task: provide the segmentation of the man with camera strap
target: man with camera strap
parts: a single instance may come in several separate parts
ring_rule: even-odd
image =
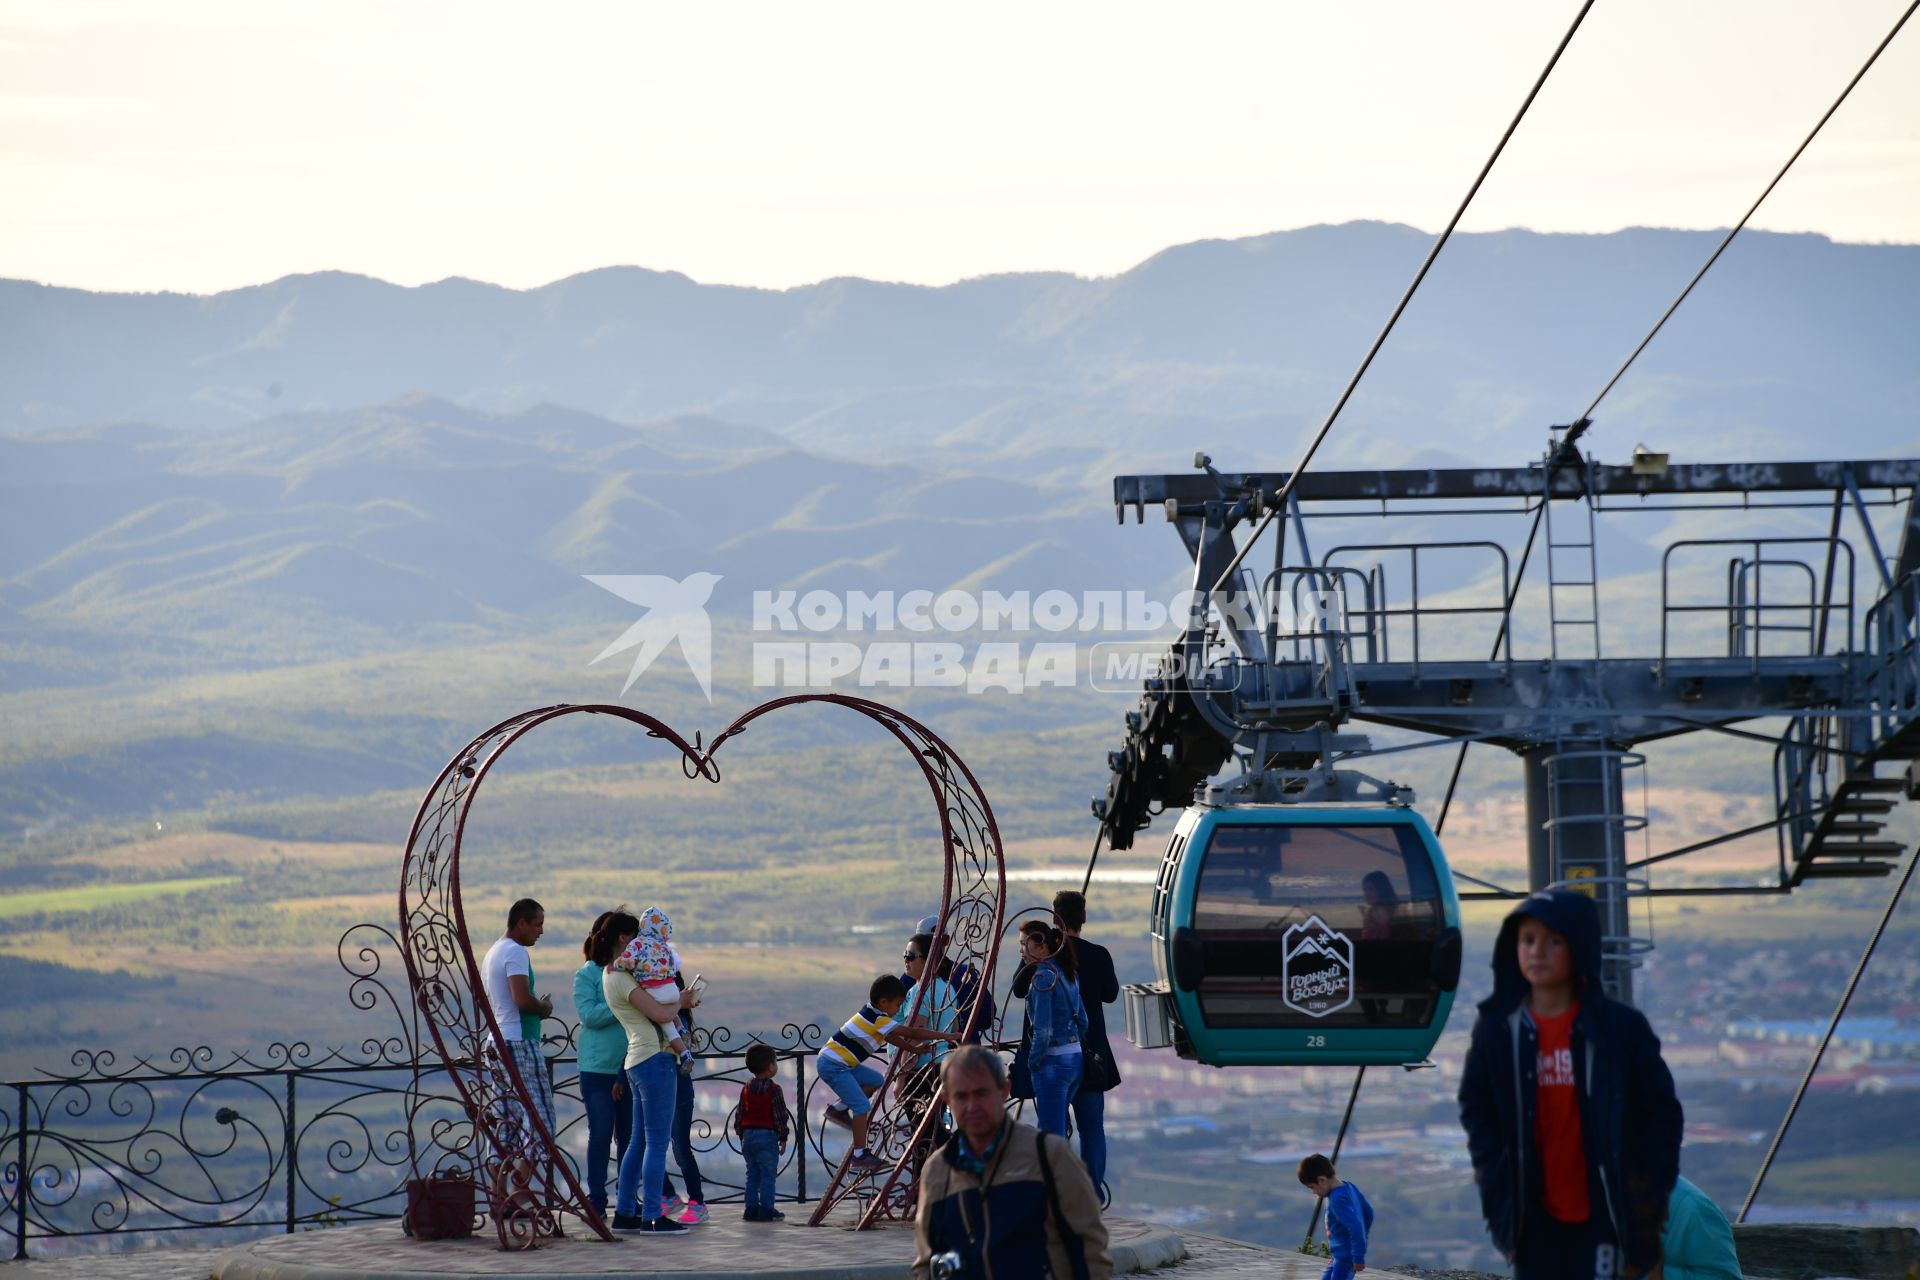
[[[929,1158],[920,1174],[914,1280],[1110,1280],[1113,1273],[1107,1234],[1092,1181],[1067,1140],[1010,1120],[1005,1113],[1010,1088],[1005,1060],[982,1046],[970,1045],[951,1050],[942,1063],[943,1093],[958,1131]]]

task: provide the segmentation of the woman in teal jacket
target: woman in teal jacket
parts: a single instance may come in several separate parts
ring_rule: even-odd
[[[1695,1185],[1680,1176],[1673,1191],[1662,1242],[1665,1263],[1664,1280],[1742,1280],[1731,1227],[1716,1203]]]
[[[631,1137],[632,1108],[621,1104],[624,1092],[623,1067],[628,1041],[626,1031],[608,1006],[601,983],[605,967],[592,959],[596,954],[617,955],[639,933],[638,919],[621,908],[600,915],[582,947],[587,960],[575,974],[573,986],[575,1008],[579,1019],[576,1042],[580,1089],[588,1120],[587,1175],[589,1200],[604,1219],[607,1211],[607,1170],[610,1156],[617,1165]]]

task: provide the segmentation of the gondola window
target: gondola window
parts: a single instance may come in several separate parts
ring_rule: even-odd
[[[1205,950],[1205,976],[1196,992],[1206,1024],[1218,1028],[1424,1026],[1430,1021],[1439,992],[1432,971],[1433,942],[1445,923],[1441,892],[1426,849],[1416,832],[1405,826],[1302,823],[1247,825],[1224,823],[1214,828],[1204,854],[1194,903],[1193,926]]]

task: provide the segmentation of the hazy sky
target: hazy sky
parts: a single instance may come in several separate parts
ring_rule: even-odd
[[[413,284],[457,274],[522,287],[616,262],[679,270],[703,281],[785,286],[843,274],[938,284],[983,273],[1040,268],[1109,275],[1172,243],[1367,217],[1440,227],[1577,7],[1573,0],[1270,0],[1260,3],[701,3],[454,3],[264,0],[0,0],[0,275],[101,289],[208,291],[331,267]],[[1629,225],[1724,226],[1737,218],[1906,5],[1896,0],[1600,0],[1464,225],[1600,232]],[[1888,51],[1754,223],[1860,241],[1920,242],[1920,19]]]

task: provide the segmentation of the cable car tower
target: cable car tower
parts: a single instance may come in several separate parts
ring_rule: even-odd
[[[1634,970],[1652,939],[1634,935],[1627,906],[1633,897],[1788,892],[1810,878],[1886,876],[1907,850],[1881,834],[1897,801],[1920,798],[1920,530],[1914,506],[1920,459],[1686,465],[1637,447],[1629,466],[1605,465],[1581,448],[1594,414],[1900,32],[1909,7],[1595,398],[1530,467],[1409,471],[1310,472],[1309,466],[1593,6],[1583,4],[1292,472],[1224,474],[1198,453],[1193,474],[1116,476],[1115,515],[1162,509],[1193,558],[1193,609],[1128,719],[1124,749],[1112,753],[1088,881],[1102,845],[1123,851],[1162,809],[1181,809],[1153,896],[1151,932],[1160,982],[1126,989],[1129,1038],[1214,1063],[1417,1063],[1442,1031],[1461,963],[1456,890],[1438,842],[1469,743],[1501,745],[1524,762],[1529,889],[1566,886],[1592,894],[1601,912],[1605,988],[1631,1002]],[[1630,862],[1625,838],[1649,820],[1627,808],[1626,774],[1645,765],[1640,744],[1699,731],[1757,739],[1774,747],[1772,820]],[[1655,510],[1698,524],[1713,510],[1783,515],[1773,530],[1671,540],[1624,623],[1603,618],[1601,517]],[[1461,744],[1433,831],[1412,814],[1410,794],[1350,767],[1380,754],[1349,720]],[[1765,884],[1653,886],[1651,866],[1770,829],[1777,833],[1778,873]],[[1307,522],[1401,517],[1398,540],[1346,540],[1315,557]],[[1544,615],[1516,649],[1516,603],[1540,533],[1545,532]],[[1479,555],[1479,599],[1433,588],[1437,559]],[[1514,514],[1532,518],[1517,564],[1485,522]],[[1495,624],[1484,658],[1459,650],[1472,619]],[[1451,517],[1471,517],[1470,536],[1442,542],[1424,530]],[[1247,561],[1272,526],[1272,567],[1258,577]],[[1641,651],[1626,657],[1607,643],[1637,624]],[[1910,862],[1880,922],[1882,932],[1914,870]],[[1807,507],[1827,514],[1824,536],[1802,524]],[[1890,556],[1873,524],[1892,509]],[[1237,755],[1240,778],[1205,785]],[[1519,891],[1489,886],[1465,897],[1520,897]],[[1757,720],[1785,728],[1771,735],[1736,726]],[[1872,602],[1856,608],[1862,577]]]
[[[1222,473],[1200,454],[1193,473],[1115,477],[1116,516],[1162,511],[1192,556],[1195,609],[1137,702],[1096,812],[1107,848],[1126,850],[1161,810],[1188,811],[1176,828],[1154,904],[1161,983],[1130,991],[1129,1026],[1162,1025],[1182,1052],[1211,1062],[1381,1062],[1323,1035],[1324,1053],[1268,1035],[1268,1056],[1222,1053],[1214,1024],[1312,1030],[1312,1018],[1247,1016],[1245,996],[1281,978],[1281,947],[1250,957],[1231,911],[1257,914],[1272,900],[1265,927],[1285,925],[1328,891],[1308,852],[1271,852],[1267,878],[1243,865],[1246,845],[1184,845],[1198,811],[1269,808],[1283,826],[1358,798],[1356,765],[1377,773],[1385,762],[1350,721],[1433,735],[1425,744],[1499,745],[1522,760],[1530,890],[1574,886],[1597,899],[1606,937],[1603,979],[1611,995],[1632,1000],[1633,971],[1652,942],[1634,932],[1627,906],[1638,897],[1786,893],[1812,878],[1886,876],[1907,850],[1882,834],[1895,804],[1920,797],[1920,459],[1669,465],[1666,456],[1637,450],[1629,465],[1604,465],[1578,447],[1586,422],[1556,431],[1542,459],[1527,467],[1437,470],[1280,473]],[[1757,739],[1773,746],[1771,819],[1689,845],[1632,860],[1627,837],[1648,822],[1626,800],[1643,743],[1699,732]],[[1777,833],[1777,871],[1762,884],[1652,885],[1650,867],[1770,829]],[[1685,513],[1687,533],[1660,550],[1657,570],[1603,592],[1602,530],[1639,512]],[[1320,540],[1319,527],[1409,518],[1423,530],[1444,519],[1469,522],[1469,537]],[[1258,575],[1235,538],[1266,516],[1277,527],[1270,564]],[[1439,906],[1430,913],[1434,980],[1449,994],[1459,966],[1456,934],[1448,974]],[[1491,524],[1532,520],[1518,566]],[[1542,561],[1529,616],[1516,610],[1528,561]],[[1743,531],[1693,536],[1714,511],[1735,514]],[[1610,622],[1602,602],[1632,590],[1634,616]],[[1441,564],[1479,558],[1478,571],[1435,585]],[[1617,653],[1610,641],[1629,630],[1654,639],[1650,649]],[[1781,512],[1777,532],[1751,533],[1756,514]],[[1519,897],[1523,891],[1489,885],[1465,898]],[[1374,1000],[1373,1023],[1394,1023],[1394,1002]],[[1486,656],[1458,656],[1474,627]],[[1209,785],[1238,756],[1241,776]],[[1368,1005],[1364,962],[1354,1005]],[[1205,878],[1224,877],[1209,909]],[[1359,901],[1355,882],[1334,891]]]

